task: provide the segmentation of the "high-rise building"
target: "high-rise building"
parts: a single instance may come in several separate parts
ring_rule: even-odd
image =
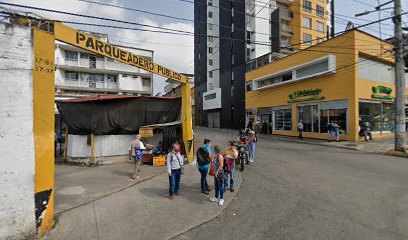
[[[327,12],[329,0],[230,0],[196,0],[194,4],[195,18],[195,67],[196,119],[196,125],[206,125],[210,127],[233,128],[237,129],[245,127],[245,82],[246,62],[251,69],[259,67],[298,49],[302,49],[323,41],[328,34],[328,16]]]

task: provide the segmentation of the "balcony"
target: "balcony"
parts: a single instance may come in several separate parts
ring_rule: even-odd
[[[76,88],[85,89],[100,89],[115,90],[119,90],[119,84],[114,82],[99,82],[83,80],[67,79],[62,80],[64,81],[57,81],[57,86],[60,87]]]
[[[276,53],[272,52],[274,53],[269,53],[247,62],[247,72],[249,72],[266,65],[271,63],[282,58],[286,56],[286,55],[278,53]]]
[[[281,24],[281,35],[285,36],[286,37],[292,37],[293,35],[292,29],[291,26],[290,26],[286,24]]]
[[[293,2],[293,0],[275,0],[279,3],[281,3],[287,5],[291,5]]]
[[[280,13],[281,20],[282,19],[287,21],[291,21],[293,18],[293,12],[288,10],[289,9],[281,9],[279,13]]]

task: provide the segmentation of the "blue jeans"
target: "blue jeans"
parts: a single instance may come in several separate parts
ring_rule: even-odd
[[[169,196],[172,196],[179,192],[180,186],[180,177],[181,179],[180,169],[177,169],[173,170],[173,169],[171,170],[172,176],[169,176]]]
[[[224,188],[223,179],[218,180],[218,178],[214,176],[214,182],[215,192],[215,196],[216,198],[220,197],[220,199],[224,199]],[[223,174],[222,172],[221,174]]]
[[[204,190],[208,189],[207,175],[208,175],[208,167],[199,167],[198,169],[201,175],[201,191],[206,191]]]
[[[230,189],[233,190],[234,190],[234,186],[235,180],[234,182],[235,176],[235,167],[231,167],[230,169],[230,173],[226,173],[225,171],[224,176],[224,190],[228,189],[228,179],[230,175]]]
[[[329,133],[328,140],[331,141],[332,140],[332,136],[335,135],[336,137],[336,141],[339,141],[339,131],[329,131]]]
[[[249,157],[249,161],[254,161],[255,144],[256,143],[251,142],[249,144],[248,142]]]

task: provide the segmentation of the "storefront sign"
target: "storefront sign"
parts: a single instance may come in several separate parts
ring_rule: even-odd
[[[150,128],[141,128],[139,129],[139,133],[141,136],[142,137],[153,137],[153,128],[149,127]]]
[[[326,97],[322,96],[319,96],[319,94],[323,91],[320,89],[313,89],[309,90],[303,90],[297,91],[291,94],[289,94],[289,99],[288,103],[302,102],[320,100],[322,100]]]
[[[392,89],[384,86],[373,86],[372,89],[373,94],[371,96],[372,98],[388,100],[393,100],[394,97],[390,96],[391,92],[392,94]]]
[[[153,159],[153,166],[166,166],[166,156],[154,156]]]

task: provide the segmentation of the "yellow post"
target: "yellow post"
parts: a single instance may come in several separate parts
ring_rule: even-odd
[[[187,81],[184,85],[183,83],[181,88],[182,94],[182,121],[183,139],[186,151],[187,159],[188,161],[192,161],[194,158],[193,139],[192,118],[191,96],[191,85],[192,84]]]
[[[63,158],[64,162],[66,161],[67,153],[68,136],[68,127],[69,126],[65,125],[65,132],[64,145],[64,149]]]
[[[94,164],[94,135],[92,132],[91,137],[91,164]]]
[[[54,198],[54,141],[55,135],[54,127],[55,117],[54,113],[55,67],[55,54],[54,49],[55,39],[53,35],[38,29],[33,29],[34,64],[33,73],[33,88],[34,126],[35,156],[35,203],[36,207],[35,212],[37,228],[37,233],[41,236],[47,231],[51,229],[53,224]]]

